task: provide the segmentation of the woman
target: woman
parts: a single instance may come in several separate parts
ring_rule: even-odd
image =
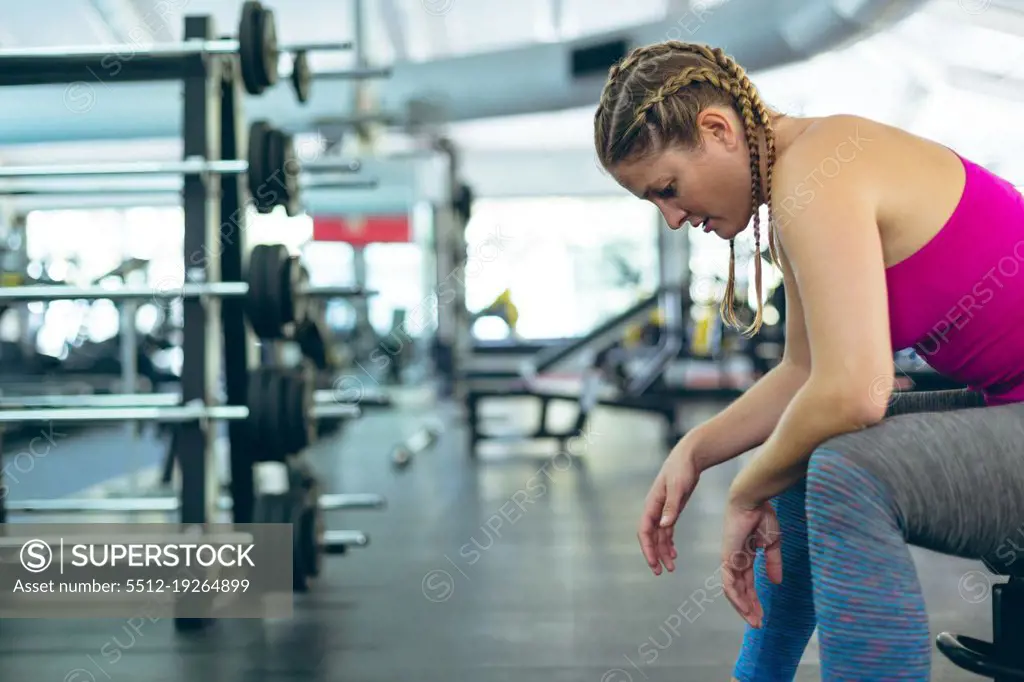
[[[625,189],[657,205],[672,230],[688,224],[732,242],[751,223],[758,250],[765,238],[758,209],[768,205],[768,246],[783,275],[788,311],[784,359],[731,406],[684,437],[673,449],[649,492],[637,536],[653,574],[675,569],[674,524],[704,470],[760,445],[760,452],[736,477],[730,489],[722,551],[724,592],[748,625],[733,678],[742,682],[792,680],[807,641],[818,626],[823,680],[928,680],[932,647],[925,607],[908,543],[959,556],[1011,563],[1017,556],[1012,540],[1024,522],[1024,200],[1011,184],[938,144],[870,120],[844,115],[816,118],[787,117],[766,107],[741,67],[719,49],[669,41],[637,49],[612,68],[595,116],[595,145],[602,165]],[[893,351],[912,346],[938,371],[970,389],[934,394],[893,395]],[[734,254],[722,312],[735,325],[733,309]],[[756,257],[756,288],[761,300],[761,259]],[[748,332],[755,333],[761,322],[761,305]]]

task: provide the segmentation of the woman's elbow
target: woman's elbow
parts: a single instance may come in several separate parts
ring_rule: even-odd
[[[890,386],[871,390],[868,399],[851,398],[848,403],[846,413],[856,427],[865,428],[872,426],[882,421],[887,413],[893,391],[890,381]]]
[[[827,391],[830,399],[826,404],[833,405],[834,416],[843,422],[844,427],[852,429],[867,428],[880,422],[885,418],[894,390],[894,377],[891,373],[882,374],[868,382],[851,378],[843,382],[829,381],[830,387]]]

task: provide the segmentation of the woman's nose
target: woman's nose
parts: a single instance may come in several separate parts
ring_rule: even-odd
[[[687,213],[681,209],[680,209],[667,204],[661,207],[661,211],[664,218],[671,230],[676,230],[682,227],[687,216]]]

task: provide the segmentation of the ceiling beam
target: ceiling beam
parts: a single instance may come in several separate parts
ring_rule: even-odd
[[[409,30],[418,30],[427,46],[427,58],[431,59],[451,54],[450,45],[451,36],[448,28],[448,24],[455,12],[450,11],[456,6],[456,0],[430,0],[426,2],[422,0],[407,0],[408,3],[415,5],[415,10],[409,10],[408,16],[413,17],[414,21],[409,26]],[[423,9],[428,6],[432,7],[430,11]]]
[[[1020,8],[990,0],[959,0],[958,2],[942,3],[931,3],[922,10],[922,14],[949,22],[955,26],[964,23],[1015,36],[1024,35],[1024,12]]]
[[[948,79],[951,86],[962,91],[975,93],[1016,102],[1024,102],[1024,78],[1019,74],[1015,75],[1006,73],[1000,74],[982,70],[956,66],[951,66],[948,70]]]
[[[549,0],[549,6],[551,23],[556,39],[560,39],[564,34],[563,28],[564,8],[564,0]]]
[[[385,32],[391,45],[396,61],[408,61],[408,47],[405,20],[401,10],[398,6],[396,0],[380,0],[379,9]]]
[[[109,29],[112,36],[117,42],[142,46],[152,45],[154,41],[154,35],[138,8],[129,0],[89,0],[89,4],[99,16]]]
[[[128,0],[134,7],[155,40],[165,42],[169,42],[175,40],[178,28],[182,23],[182,16],[187,3],[183,3],[179,0]]]
[[[691,6],[691,0],[666,0],[665,9],[666,19],[674,20],[678,18],[679,15],[689,11]]]

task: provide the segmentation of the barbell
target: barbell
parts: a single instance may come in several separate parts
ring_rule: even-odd
[[[185,404],[167,404],[163,397],[147,405],[146,396],[135,396],[136,405],[114,404],[99,397],[92,403],[85,397],[78,399],[76,405],[65,407],[29,407],[6,401],[0,409],[0,424],[123,422],[140,421],[179,423],[210,421],[244,421],[253,443],[252,462],[280,461],[305,449],[313,441],[314,425],[318,419],[352,419],[361,416],[359,405],[315,403],[310,381],[299,372],[274,368],[260,368],[250,372],[246,405],[207,405],[196,402]]]
[[[169,287],[123,287],[109,288],[101,286],[39,285],[0,287],[0,305],[21,302],[71,300],[148,301],[207,298],[244,298],[247,317],[254,332],[261,339],[284,338],[307,317],[308,302],[312,299],[363,298],[376,293],[355,287],[333,286],[312,287],[308,283],[308,274],[297,258],[291,257],[284,245],[255,245],[251,253],[246,282],[186,283]]]
[[[313,51],[336,51],[353,49],[353,42],[278,44],[273,12],[254,0],[243,3],[236,39],[188,40],[174,43],[156,44],[141,50],[138,44],[122,44],[87,46],[55,46],[0,49],[0,85],[33,85],[84,82],[95,79],[103,82],[103,76],[123,81],[136,81],[180,79],[189,70],[185,60],[220,55],[238,55],[244,87],[249,94],[258,95],[278,81],[278,56],[283,52],[293,52],[292,84],[301,103],[308,100],[312,75],[308,67],[307,53]],[[348,78],[369,78],[390,75],[389,68],[347,74]]]

